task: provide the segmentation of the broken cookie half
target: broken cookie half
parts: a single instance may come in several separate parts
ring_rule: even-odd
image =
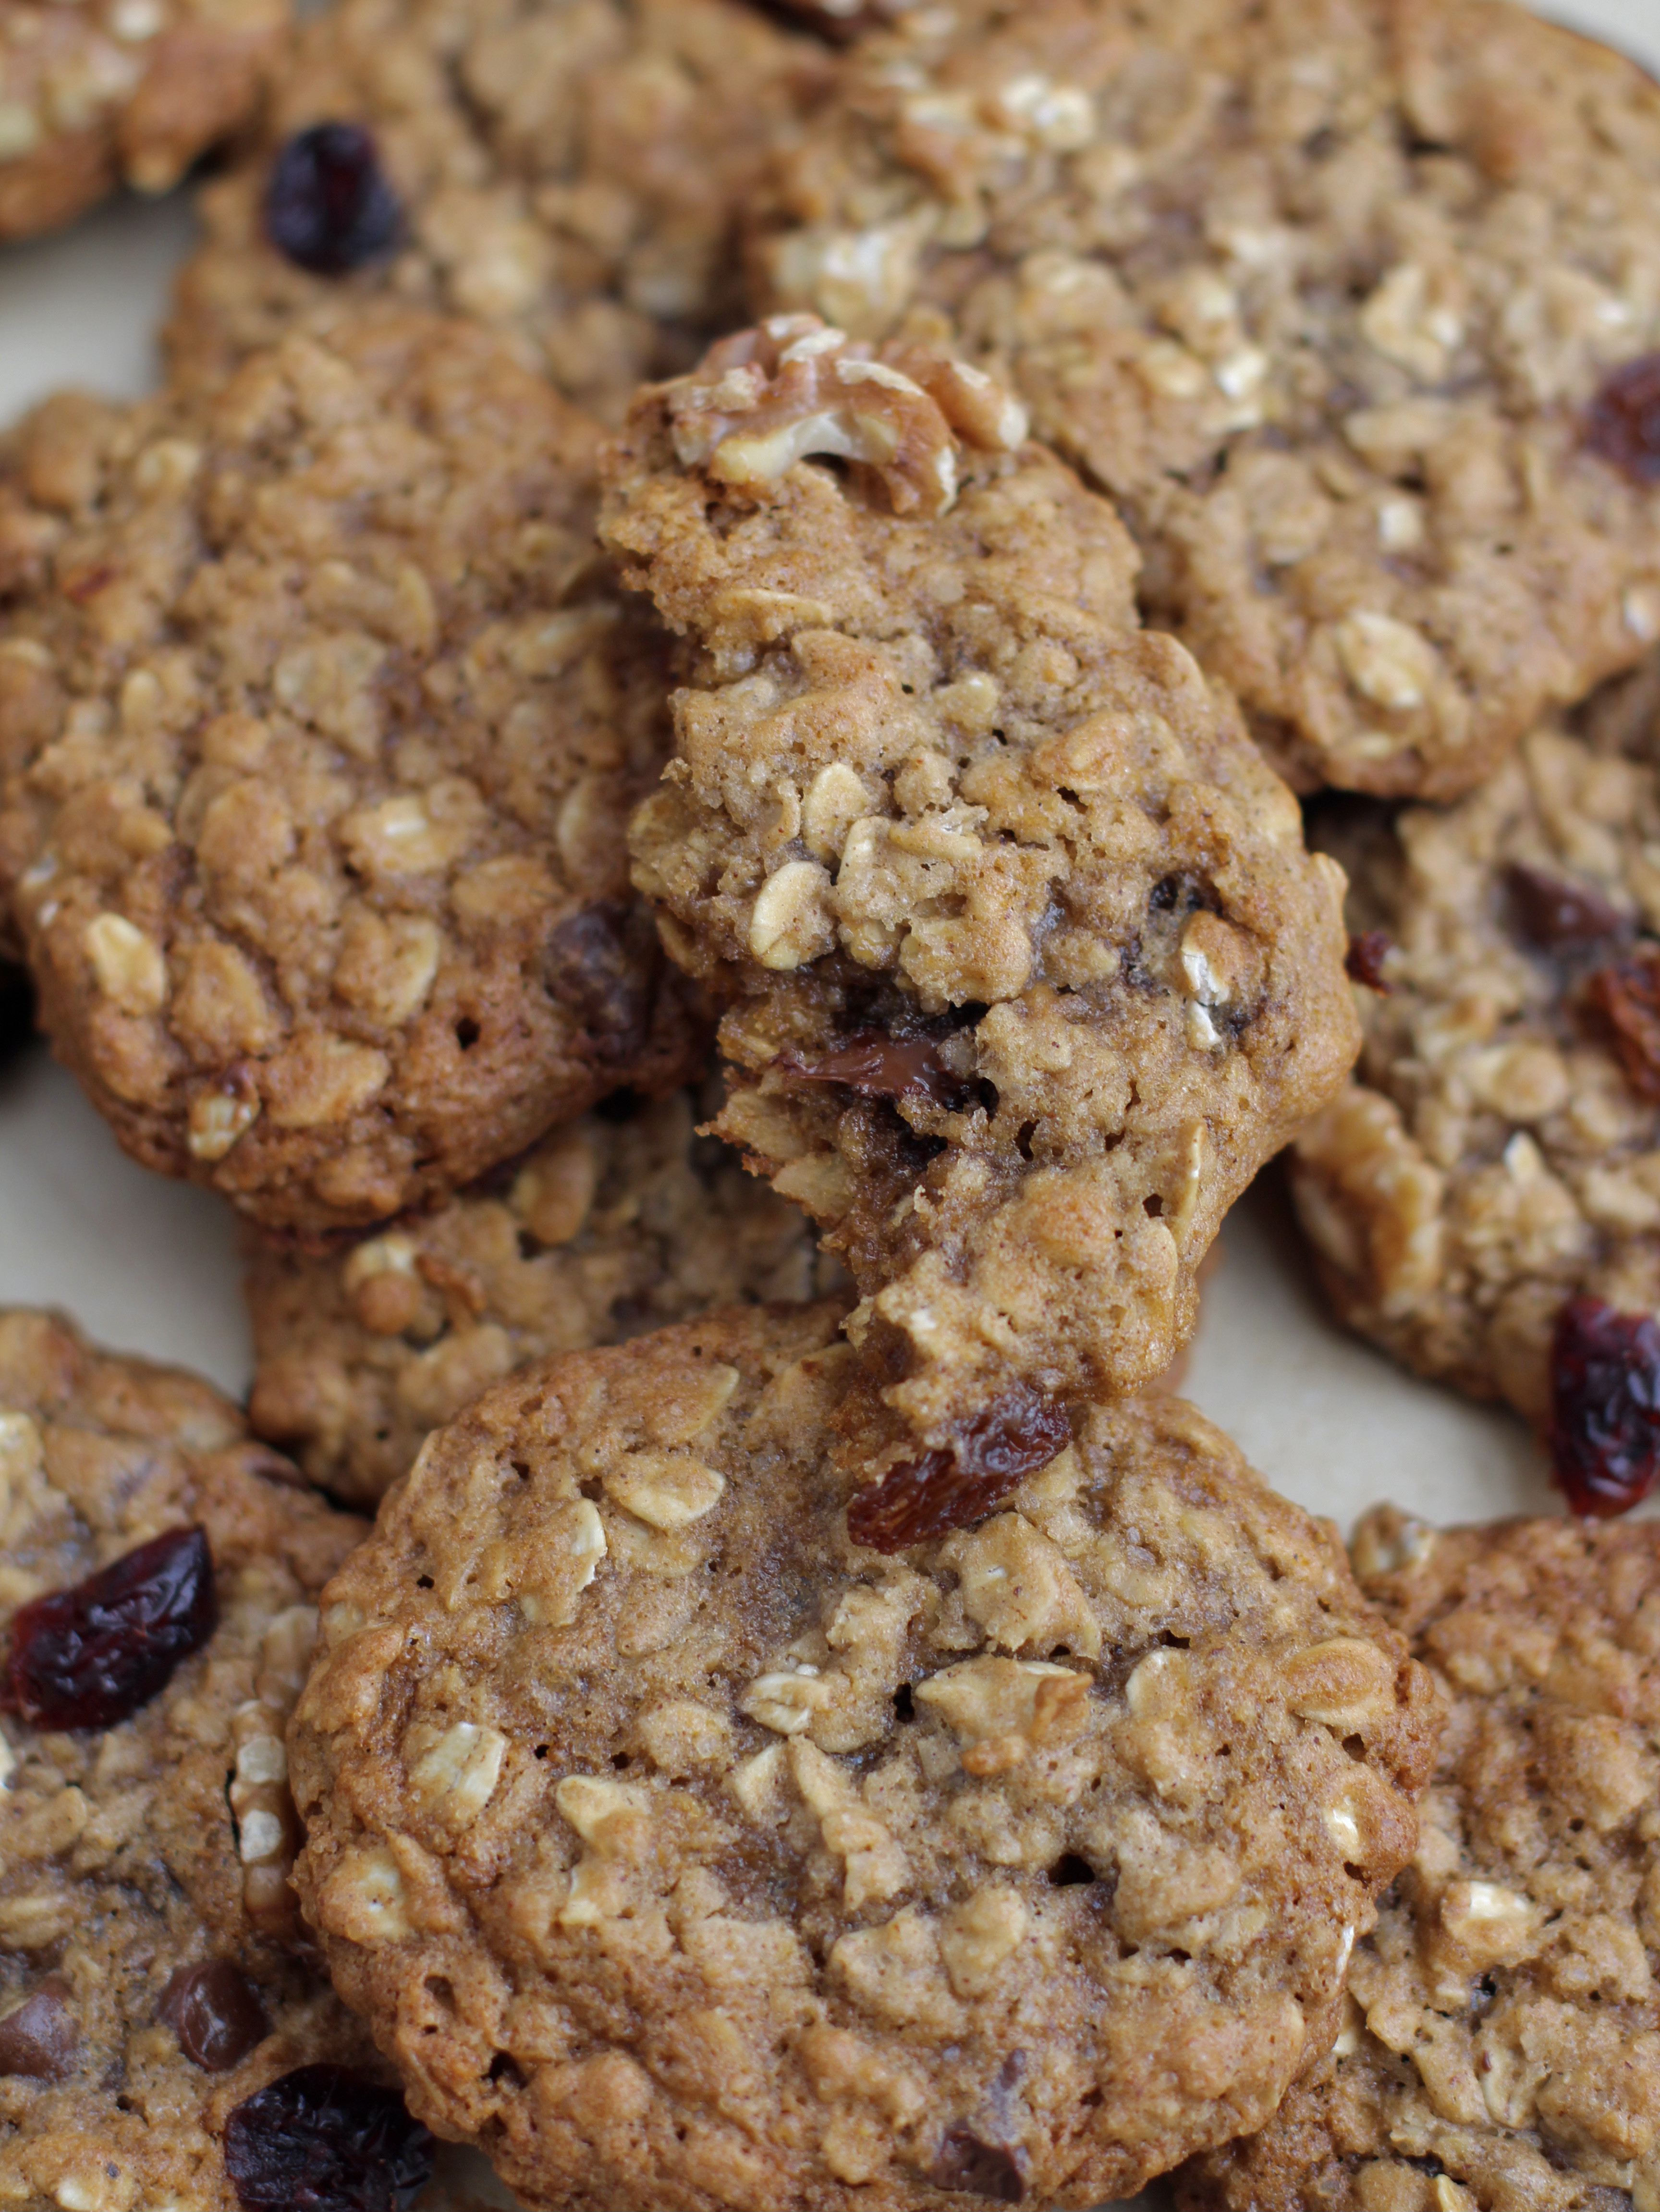
[[[849,1323],[864,1374],[844,1415],[865,1469],[899,1488],[860,1536],[903,1543],[969,1517],[1058,1447],[1061,1396],[1134,1390],[1158,1375],[1193,1327],[1195,1271],[1227,1207],[1265,1159],[1331,1094],[1357,1049],[1341,923],[1341,871],[1305,852],[1295,801],[1249,742],[1235,707],[1175,641],[1136,627],[1134,549],[1112,508],[1025,434],[1021,410],[988,379],[920,348],[860,346],[807,315],[728,338],[690,375],[641,394],[611,459],[601,534],[683,641],[672,764],[632,821],[633,866],[673,958],[721,995],[731,1091],[718,1130],[820,1223],[864,1295]]]

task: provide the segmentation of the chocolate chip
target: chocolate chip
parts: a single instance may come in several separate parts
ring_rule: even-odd
[[[328,121],[297,133],[277,151],[268,180],[264,207],[265,227],[271,241],[289,261],[314,274],[341,276],[386,252],[395,241],[402,223],[398,201],[383,172],[371,134],[356,124]]]
[[[1388,995],[1393,988],[1383,976],[1383,963],[1393,946],[1393,941],[1385,931],[1374,929],[1350,936],[1344,966],[1350,979],[1381,994]]]
[[[1023,2201],[1025,2187],[1018,2154],[1004,2145],[984,2142],[964,2124],[956,2123],[946,2130],[928,2177],[934,2186],[943,2191],[971,2194],[1012,2204]]]
[[[1649,353],[1620,366],[1604,382],[1591,405],[1586,422],[1585,442],[1590,450],[1612,464],[1633,483],[1646,484],[1660,482],[1660,353]]]
[[[1022,1382],[961,1425],[948,1444],[891,1467],[879,1483],[859,1492],[848,1507],[848,1528],[853,1541],[887,1554],[935,1539],[985,1516],[1010,1489],[1055,1456],[1070,1442],[1070,1426],[1065,1409]]]
[[[1633,1091],[1650,1103],[1660,1103],[1660,948],[1650,947],[1597,969],[1586,986],[1587,1002],[1606,1021],[1616,1055]]]
[[[812,1063],[788,1056],[781,1056],[780,1069],[799,1079],[844,1086],[864,1097],[896,1100],[919,1097],[948,1109],[961,1104],[968,1087],[943,1061],[933,1042],[925,1037],[895,1038],[877,1029],[859,1032]]]
[[[230,1960],[216,1959],[178,1969],[165,1986],[157,2006],[157,2018],[173,2029],[185,2056],[208,2072],[222,2072],[234,2067],[270,2033],[269,2022],[258,1993],[246,1976]]]
[[[1548,951],[1571,951],[1631,933],[1631,921],[1598,890],[1520,862],[1505,869],[1505,881],[1520,930],[1535,945]]]
[[[47,2081],[61,2080],[70,2072],[79,2038],[67,1984],[55,1976],[46,1980],[15,2010],[0,2021],[0,2075],[17,2075]]]

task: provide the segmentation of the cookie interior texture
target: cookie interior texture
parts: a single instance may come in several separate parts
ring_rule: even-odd
[[[175,185],[197,158],[243,122],[253,109],[278,57],[290,14],[286,0],[148,0],[137,9],[101,7],[78,0],[7,0],[0,11],[0,81],[5,90],[6,125],[0,161],[0,240],[21,239],[60,228],[124,184],[143,192],[162,192]]]
[[[256,1358],[249,1416],[257,1431],[293,1453],[309,1477],[337,1496],[369,1504],[411,1466],[429,1430],[453,1418],[475,1395],[530,1359],[628,1337],[721,1304],[809,1297],[832,1288],[840,1269],[817,1249],[806,1218],[695,1127],[718,1102],[686,1091],[654,1103],[625,1102],[562,1127],[494,1182],[344,1249],[314,1255],[268,1242],[254,1249],[247,1282]]]
[[[1550,1404],[1550,1335],[1563,1302],[1582,1293],[1635,1315],[1660,1303],[1660,1035],[1642,1026],[1642,979],[1660,970],[1660,878],[1653,859],[1660,827],[1660,662],[1600,693],[1572,722],[1538,726],[1481,787],[1449,811],[1339,809],[1313,826],[1352,874],[1351,925],[1387,931],[1386,994],[1358,992],[1366,1035],[1358,1080],[1309,1126],[1292,1152],[1292,1188],[1324,1278],[1345,1319],[1415,1369],[1542,1419]]]
[[[1447,798],[1468,787],[1543,710],[1635,659],[1660,629],[1660,534],[1635,405],[1586,430],[1609,377],[1660,342],[1659,90],[1633,63],[1499,0],[973,0],[948,12],[917,9],[855,52],[839,94],[783,167],[756,246],[761,289],[772,307],[814,308],[861,337],[941,337],[1014,382],[1040,429],[1119,500],[1147,553],[1146,602],[1239,691],[1258,738],[1299,782]]]
[[[1363,1585],[1444,1685],[1450,1716],[1412,1863],[1384,1899],[1375,1931],[1358,1942],[1350,1969],[1348,2019],[1331,2063],[1293,2090],[1262,2136],[1196,2162],[1177,2185],[1184,2212],[1571,2212],[1653,2203],[1660,2186],[1660,1823],[1654,1803],[1660,1741],[1660,1524],[1532,1520],[1438,1533],[1384,1508],[1361,1524],[1353,1551]]]
[[[611,460],[602,536],[684,641],[673,762],[631,824],[635,884],[654,901],[670,951],[730,1005],[721,1033],[732,1090],[718,1128],[818,1222],[866,1296],[852,1326],[908,1438],[943,1449],[1012,1388],[1128,1391],[1158,1375],[1193,1328],[1195,1272],[1224,1211],[1264,1161],[1335,1088],[1355,1049],[1335,869],[1304,852],[1296,804],[1179,643],[1135,628],[1133,550],[1110,506],[1019,431],[1003,395],[920,350],[869,361],[808,318],[727,342],[694,376],[642,396]]]
[[[185,1524],[203,1528],[213,1559],[220,1621],[209,1643],[179,1663],[169,1683],[130,1717],[102,1729],[52,1730],[5,1713],[0,1735],[0,2200],[29,2212],[82,2203],[94,2212],[173,2203],[234,2212],[220,2142],[230,2109],[294,2067],[332,2062],[386,2074],[360,2026],[289,1946],[300,1931],[288,1877],[298,1832],[285,1779],[283,1731],[310,1661],[319,1591],[365,1531],[304,1492],[294,1470],[250,1437],[238,1408],[196,1377],[100,1352],[59,1317],[16,1310],[0,1313],[0,1628],[9,1632],[18,1609]],[[212,2072],[189,2057],[159,2009],[175,1972],[213,1962],[238,1971],[258,2009]]]
[[[131,1152],[146,1164],[210,1183],[264,1223],[307,1231],[367,1224],[465,1183],[623,1083],[660,1091],[698,1068],[703,1048],[680,985],[629,896],[622,823],[667,747],[660,654],[646,626],[599,574],[592,553],[594,429],[486,331],[370,305],[324,341],[296,333],[249,361],[212,397],[172,392],[127,410],[70,395],[46,403],[0,448],[0,862],[54,1044]]]
[[[164,341],[171,372],[182,381],[211,379],[298,321],[322,330],[364,295],[382,290],[505,328],[534,349],[563,392],[613,419],[638,379],[684,367],[707,337],[742,316],[735,226],[770,144],[822,95],[830,61],[824,49],[743,0],[471,0],[461,9],[436,0],[345,0],[302,26],[253,144],[198,198],[207,238],[181,271]],[[269,242],[263,209],[274,160],[293,133],[329,121],[367,127],[402,214],[397,241],[356,270],[326,277],[307,274]]]
[[[1437,1716],[1426,1678],[1359,1596],[1335,1536],[1262,1486],[1221,1434],[1176,1400],[1095,1407],[1067,1449],[982,1527],[891,1559],[851,1545],[826,1443],[853,1359],[836,1304],[736,1310],[521,1371],[437,1433],[327,1594],[319,1653],[289,1738],[296,1794],[309,1833],[298,1881],[336,1982],[404,2074],[413,2111],[482,2147],[530,2204],[917,2208],[945,2188],[1079,2208],[1121,2193],[1273,2106],[1334,2033],[1349,1945],[1411,1845]]]

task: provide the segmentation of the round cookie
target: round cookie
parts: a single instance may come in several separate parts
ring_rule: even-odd
[[[0,449],[0,861],[53,1043],[136,1158],[214,1186],[260,1222],[302,1231],[364,1224],[448,1194],[623,1084],[666,1091],[702,1064],[702,1036],[628,888],[622,825],[668,745],[660,650],[592,555],[595,430],[486,331],[373,306],[322,340],[297,334],[249,360],[217,394],[169,393],[126,410],[72,396],[46,403]]]
[[[343,1498],[371,1505],[411,1465],[429,1430],[452,1419],[477,1393],[527,1360],[626,1338],[720,1304],[807,1297],[830,1288],[839,1269],[817,1249],[805,1218],[694,1128],[702,1111],[695,1094],[682,1091],[621,1119],[608,1109],[558,1128],[503,1178],[344,1250],[313,1255],[274,1243],[255,1249],[247,1282],[256,1362],[249,1416],[255,1431],[293,1454],[309,1478]]]
[[[321,2082],[343,2122],[333,2148],[350,2162],[349,2118],[374,2115],[417,2180],[431,2160],[361,2027],[290,1947],[300,1924],[288,1878],[299,1829],[285,1780],[283,1730],[309,1662],[321,1587],[365,1531],[304,1491],[294,1469],[250,1437],[238,1408],[193,1376],[96,1351],[61,1318],[14,1310],[0,1314],[0,2200],[22,2212],[116,2212],[172,2203],[195,2212],[234,2212],[240,2198],[227,2160],[248,2180],[271,2142],[273,2112],[286,2140],[327,2154],[300,2093]],[[138,1680],[132,1589],[125,1619],[106,1593],[102,1638],[86,1613],[78,1670],[69,1627],[41,1622],[42,1602],[136,1554],[146,1561],[151,1642],[173,1632],[173,1667]],[[361,2171],[378,2182],[388,2212],[387,2160],[368,2154]],[[350,2200],[323,2192],[319,2212],[346,2212]]]
[[[1383,1901],[1376,1929],[1357,1943],[1350,1968],[1348,2018],[1330,2063],[1292,2090],[1264,2132],[1195,2162],[1177,2184],[1182,2212],[1636,2212],[1660,2200],[1660,1827],[1653,1806],[1660,1740],[1660,1522],[1598,1527],[1560,1518],[1436,1533],[1383,1508],[1357,1531],[1354,1560],[1363,1584],[1443,1681],[1451,1711],[1414,1862]]]
[[[1234,706],[1175,641],[1136,628],[1133,550],[1110,507],[1022,433],[1020,410],[984,380],[918,348],[874,358],[809,317],[724,340],[694,374],[642,395],[609,461],[601,535],[684,643],[674,761],[629,829],[636,885],[654,900],[671,954],[730,1005],[721,1034],[732,1089],[717,1127],[820,1224],[865,1296],[851,1326],[865,1352],[871,1403],[854,1401],[854,1458],[879,1474],[879,1433],[903,1480],[919,1448],[939,1457],[935,1492],[994,1460],[1007,1481],[1044,1456],[1046,1395],[1126,1393],[1151,1382],[1192,1330],[1197,1268],[1225,1210],[1263,1162],[1335,1091],[1355,1050],[1335,868],[1305,852],[1295,801],[1247,738]]]
[[[1411,1850],[1437,1717],[1427,1680],[1358,1595],[1335,1537],[1257,1481],[1225,1437],[1177,1400],[1085,1407],[1073,1443],[981,1528],[890,1560],[853,1545],[826,1443],[854,1360],[830,1304],[720,1312],[626,1345],[541,1364],[496,1387],[434,1439],[328,1593],[324,1638],[289,1738],[307,1836],[298,1880],[336,1982],[404,2074],[412,2108],[450,2136],[478,2142],[526,2205],[923,2212],[945,2191],[1078,2208],[1128,2193],[1183,2154],[1266,2115],[1335,2030],[1345,1960],[1378,1887]]]
[[[150,194],[175,186],[197,157],[241,123],[253,108],[280,49],[289,15],[286,0],[0,0],[0,241],[28,237],[66,224],[121,185]]]
[[[1645,446],[1660,347],[1660,90],[1632,63],[1503,0],[971,0],[952,10],[916,9],[854,52],[841,92],[786,164],[757,252],[769,305],[815,308],[862,337],[946,335],[1020,391],[1040,431],[1116,498],[1147,554],[1144,605],[1239,692],[1258,740],[1297,781],[1446,799],[1468,787],[1545,710],[1634,660],[1660,630],[1660,449]]]
[[[1336,1307],[1345,1320],[1418,1371],[1509,1403],[1549,1432],[1558,1469],[1583,1509],[1593,1501],[1575,1474],[1609,1407],[1576,1401],[1572,1366],[1596,1312],[1570,1300],[1595,1300],[1638,1427],[1660,1359],[1640,1324],[1660,1306],[1660,1033],[1651,1010],[1660,992],[1660,662],[1594,701],[1573,726],[1541,726],[1476,790],[1448,811],[1339,808],[1313,827],[1351,872],[1350,918],[1356,933],[1385,932],[1380,992],[1358,989],[1366,1036],[1359,1078],[1302,1133],[1289,1158],[1296,1206]]]
[[[276,338],[299,319],[320,330],[368,293],[382,290],[505,327],[534,349],[563,392],[602,415],[615,415],[639,378],[685,365],[706,337],[739,317],[735,218],[753,190],[768,146],[824,89],[830,59],[814,40],[791,33],[745,0],[473,0],[460,10],[437,0],[347,0],[301,27],[255,143],[199,199],[207,239],[182,270],[164,343],[174,379],[219,378],[242,355]],[[278,172],[297,133],[342,123],[366,131],[392,214],[344,237],[332,254],[312,244]],[[295,244],[311,263],[320,251],[335,264],[324,275],[291,258]],[[345,204],[370,188],[354,179]]]

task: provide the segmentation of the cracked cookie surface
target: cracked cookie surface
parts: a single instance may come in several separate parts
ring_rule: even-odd
[[[5,0],[0,6],[0,240],[21,239],[60,228],[124,185],[149,194],[172,189],[198,157],[246,118],[277,60],[289,15],[286,0]]]
[[[13,1310],[0,1313],[0,1637],[9,1646],[2,1678],[15,1693],[22,1609],[187,1525],[204,1531],[211,1558],[218,1626],[131,1716],[84,1729],[25,1720],[9,1695],[0,1734],[0,2200],[29,2212],[76,2204],[100,2212],[171,2203],[204,2212],[236,2212],[222,2152],[227,2115],[246,2099],[298,2066],[337,2063],[387,2077],[360,2026],[289,1947],[300,1927],[289,1875],[299,1830],[286,1784],[283,1732],[310,1659],[319,1590],[365,1528],[306,1493],[295,1470],[251,1437],[237,1407],[196,1377],[97,1350],[58,1316]]]
[[[769,305],[813,307],[862,337],[946,336],[1021,392],[1039,429],[1119,500],[1147,554],[1145,604],[1239,692],[1260,741],[1296,781],[1444,799],[1469,786],[1542,711],[1635,660],[1660,629],[1660,513],[1640,423],[1660,335],[1660,253],[1651,214],[1660,180],[1660,90],[1631,62],[1499,0],[1049,0],[1019,7],[976,0],[954,11],[915,10],[854,55],[842,91],[783,167],[757,250]]]
[[[1660,1303],[1660,1035],[1644,1027],[1642,985],[1660,966],[1660,665],[1652,662],[1592,700],[1573,723],[1539,726],[1481,787],[1448,810],[1339,807],[1314,818],[1310,836],[1332,846],[1351,874],[1350,925],[1387,933],[1382,994],[1357,990],[1366,1037],[1357,1079],[1302,1134],[1291,1154],[1292,1189],[1325,1281],[1344,1320],[1418,1371],[1510,1404],[1541,1425],[1552,1409],[1552,1334],[1567,1300],[1590,1297],[1622,1315],[1647,1315]]]
[[[1183,2212],[1580,2212],[1655,2203],[1660,2180],[1660,1823],[1654,1805],[1660,1761],[1660,1523],[1600,1527],[1563,1518],[1439,1532],[1382,1508],[1357,1530],[1353,1558],[1363,1586],[1444,1684],[1450,1714],[1415,1854],[1353,1954],[1347,2022],[1332,2062],[1292,2091],[1267,2130],[1196,2162],[1177,2182]]]
[[[718,1128],[819,1223],[866,1297],[850,1326],[866,1352],[873,1426],[960,1458],[976,1422],[1002,1434],[1038,1392],[1125,1392],[1151,1382],[1192,1329],[1195,1273],[1225,1210],[1263,1161],[1336,1086],[1356,1045],[1342,963],[1338,871],[1304,852],[1296,805],[1181,645],[1134,627],[1132,550],[1110,506],[1019,431],[1019,412],[988,381],[915,348],[871,359],[809,317],[723,342],[694,375],[643,394],[611,460],[602,535],[683,642],[674,761],[630,826],[635,871],[673,957],[729,1003],[721,1034],[731,1089]]]
[[[257,1431],[291,1453],[309,1477],[337,1496],[369,1504],[410,1467],[429,1431],[453,1419],[475,1395],[528,1360],[635,1335],[720,1304],[806,1298],[830,1289],[840,1269],[818,1249],[806,1219],[693,1127],[703,1109],[695,1094],[684,1091],[643,1107],[625,1121],[599,1113],[560,1127],[496,1187],[461,1194],[433,1216],[412,1218],[344,1251],[314,1256],[270,1244],[255,1249],[247,1285],[256,1362],[249,1416]]]
[[[702,1039],[628,884],[622,826],[668,746],[660,650],[593,556],[594,429],[486,331],[371,306],[325,342],[296,334],[250,359],[215,396],[165,393],[131,410],[64,396],[33,413],[0,451],[0,864],[53,1043],[136,1158],[211,1185],[263,1223],[303,1231],[365,1224],[464,1184],[623,1084],[662,1091],[700,1066]]]
[[[1273,2105],[1335,2029],[1344,1959],[1377,1888],[1411,1850],[1437,1716],[1427,1679],[1359,1597],[1335,1536],[1261,1485],[1225,1437],[1177,1400],[1091,1407],[1071,1444],[977,1528],[888,1559],[853,1545],[826,1443],[853,1362],[833,1304],[721,1312],[626,1345],[540,1364],[497,1387],[436,1436],[325,1598],[324,1638],[289,1741],[307,1838],[298,1879],[337,1984],[404,2072],[413,2111],[480,2143],[523,2201],[608,2212],[647,2203],[922,2212],[942,2191],[1080,2208],[1117,2195]]]
[[[437,0],[349,0],[301,27],[254,146],[199,199],[207,239],[182,270],[164,343],[175,378],[212,377],[299,319],[322,331],[365,292],[382,290],[505,327],[536,351],[563,392],[599,413],[614,413],[634,382],[684,365],[710,334],[739,317],[735,218],[755,185],[768,145],[823,89],[830,58],[815,40],[790,33],[745,0],[481,0],[462,10]],[[325,123],[366,128],[400,212],[398,231],[356,271],[312,276],[271,244],[264,206],[276,160],[293,135]]]

